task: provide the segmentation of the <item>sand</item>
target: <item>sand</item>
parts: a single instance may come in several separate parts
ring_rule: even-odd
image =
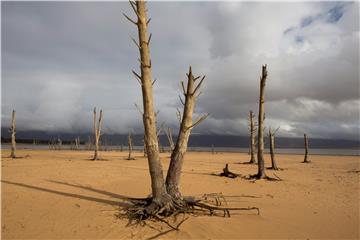
[[[26,158],[13,159],[7,158],[9,151],[2,150],[2,203],[1,212],[2,239],[154,239],[192,239],[291,238],[311,239],[315,238],[352,239],[359,239],[359,172],[359,157],[331,156],[310,156],[312,164],[302,164],[302,155],[277,155],[278,165],[286,170],[276,172],[267,170],[269,176],[278,175],[284,181],[272,182],[263,180],[252,182],[242,179],[231,179],[208,175],[220,172],[226,163],[230,163],[230,170],[244,175],[257,173],[257,166],[238,164],[249,160],[249,155],[240,153],[198,153],[192,152],[187,154],[182,176],[182,194],[200,196],[206,193],[217,193],[221,192],[225,195],[230,206],[241,207],[255,206],[260,208],[261,214],[257,215],[253,212],[242,212],[227,218],[205,216],[191,217],[183,223],[180,231],[168,231],[169,227],[159,223],[150,223],[153,228],[136,226],[125,227],[128,221],[115,217],[123,203],[122,197],[146,197],[150,192],[150,181],[146,159],[139,152],[135,153],[136,160],[132,161],[125,160],[128,152],[100,152],[105,161],[89,161],[93,152],[85,151],[18,150],[18,156],[31,155]],[[169,153],[162,153],[163,166],[168,166]],[[266,164],[269,165],[269,156],[266,154]]]

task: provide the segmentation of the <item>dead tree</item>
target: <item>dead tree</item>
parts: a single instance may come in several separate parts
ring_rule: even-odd
[[[179,188],[179,186],[184,157],[188,146],[188,142],[192,129],[204,120],[205,120],[208,114],[201,116],[197,120],[193,121],[193,114],[196,100],[199,95],[199,89],[205,78],[205,76],[201,77],[200,76],[196,77],[193,76],[191,66],[187,75],[188,80],[186,89],[183,80],[181,84],[185,100],[184,102],[180,95],[180,100],[184,107],[179,132],[174,150],[172,151],[171,158],[166,180],[166,184],[167,190],[170,195],[175,198],[181,198],[181,194]],[[195,82],[199,79],[199,83],[196,86]]]
[[[12,120],[10,129],[11,135],[11,153],[10,157],[12,158],[16,158],[16,136],[15,138],[16,132],[16,113],[14,109],[12,112]]]
[[[250,141],[250,154],[251,158],[249,163],[251,164],[255,164],[257,163],[255,153],[255,148],[256,143],[255,139],[256,135],[256,124],[254,120],[255,117],[252,111],[250,111],[249,114],[249,123]]]
[[[146,208],[148,213],[156,212],[170,202],[170,196],[167,194],[165,184],[162,164],[160,160],[159,145],[157,135],[156,118],[154,109],[153,90],[152,70],[149,47],[151,38],[151,33],[149,36],[147,28],[150,21],[147,17],[145,2],[143,1],[135,1],[137,2],[130,1],[130,4],[137,17],[136,22],[126,15],[124,16],[138,28],[138,43],[134,38],[133,41],[139,50],[140,56],[139,63],[140,61],[140,75],[134,71],[132,72],[141,85],[143,100],[143,120],[145,135],[145,142],[149,167],[149,170],[151,178],[152,195],[151,204]]]
[[[80,137],[77,137],[75,140],[75,146],[76,150],[79,150],[80,148]]]
[[[258,125],[258,172],[256,176],[257,180],[258,179],[266,178],[265,172],[264,159],[263,152],[264,154],[264,122],[265,118],[264,105],[265,87],[267,76],[267,66],[263,64],[262,69],[262,74],[260,78],[260,89],[259,104]]]
[[[133,39],[139,50],[140,54],[140,61],[141,74],[132,71],[141,84],[143,103],[143,119],[145,135],[145,141],[151,182],[152,196],[144,199],[136,199],[131,201],[132,206],[125,208],[123,216],[129,219],[129,223],[140,223],[149,218],[166,223],[170,227],[174,230],[178,230],[180,225],[186,218],[175,227],[163,219],[169,216],[175,216],[181,213],[202,214],[206,211],[215,216],[217,211],[221,211],[225,216],[230,216],[229,210],[258,210],[258,208],[226,208],[215,206],[211,206],[193,197],[179,198],[179,194],[178,187],[183,160],[184,155],[187,147],[187,140],[193,127],[200,123],[206,116],[200,117],[194,124],[192,121],[192,113],[195,100],[195,94],[199,88],[203,80],[194,88],[194,83],[198,78],[193,77],[190,69],[188,76],[188,89],[187,91],[182,83],[185,96],[184,111],[179,134],[175,148],[173,152],[167,178],[166,185],[164,180],[162,164],[160,160],[159,147],[156,124],[156,118],[154,109],[152,85],[153,87],[149,46],[151,35],[149,37],[146,29],[151,19],[147,19],[147,12],[144,1],[129,2],[137,17],[136,22],[124,14],[129,21],[137,26],[139,38],[137,42]],[[167,189],[171,190],[170,195]]]
[[[304,142],[305,152],[304,159],[303,163],[310,163],[310,160],[308,160],[308,139],[306,134],[304,134]]]
[[[271,163],[271,167],[267,169],[276,170],[280,170],[280,168],[278,168],[276,163],[275,156],[274,148],[275,146],[275,133],[276,133],[278,129],[273,132],[271,131],[271,127],[269,127],[269,143],[270,149]]]
[[[167,137],[169,142],[170,152],[171,152],[173,151],[175,147],[174,145],[172,133],[171,128],[167,128],[167,131],[165,131]]]
[[[103,114],[101,109],[100,112],[98,122],[97,121],[97,117],[96,106],[93,111],[93,125],[95,141],[95,147],[94,156],[92,160],[98,160],[99,158],[98,151],[99,153],[99,142],[101,134],[101,127]]]
[[[128,135],[128,148],[129,152],[127,160],[133,160],[136,158],[132,157],[132,153],[133,147],[132,136],[130,132]]]
[[[61,150],[62,146],[62,141],[59,136],[57,139],[57,150]]]
[[[143,152],[145,158],[147,155],[146,148],[145,139],[145,135],[143,138]]]
[[[223,168],[223,172],[218,175],[221,176],[231,178],[235,178],[241,175],[234,173],[229,170],[228,163],[227,165],[226,163],[225,168]]]

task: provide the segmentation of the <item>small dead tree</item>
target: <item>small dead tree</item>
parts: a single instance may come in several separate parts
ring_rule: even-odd
[[[229,170],[229,167],[227,162],[224,168],[223,167],[223,172],[218,175],[221,176],[231,178],[235,178],[241,175],[234,173]]]
[[[186,89],[183,80],[181,84],[185,101],[182,100],[180,95],[180,100],[184,107],[179,132],[174,150],[172,151],[170,163],[166,179],[166,183],[167,191],[173,198],[181,198],[181,194],[179,188],[180,179],[183,162],[186,151],[188,146],[188,142],[192,129],[200,123],[207,118],[208,114],[201,116],[197,120],[193,121],[193,114],[195,106],[196,100],[200,93],[199,90],[206,76],[200,77],[201,76],[195,77],[193,76],[191,67],[189,67],[189,72],[187,75],[188,80]],[[199,79],[199,83],[196,86],[195,82]]]
[[[263,152],[264,154],[264,122],[265,118],[264,105],[265,87],[267,76],[268,76],[267,71],[267,65],[263,65],[262,68],[262,74],[260,78],[260,87],[259,104],[258,125],[258,172],[256,176],[254,176],[258,179],[266,178],[265,172],[264,159]]]
[[[128,148],[129,152],[127,160],[135,160],[134,156],[133,158],[132,155],[133,145],[132,136],[130,132],[128,135]]]
[[[175,147],[174,145],[172,133],[171,128],[168,127],[166,132],[165,130],[165,132],[169,142],[170,152],[171,152],[173,151]]]
[[[80,148],[80,137],[77,137],[75,140],[75,146],[76,150],[79,150]]]
[[[62,141],[60,137],[58,137],[57,140],[57,150],[61,150],[62,148]]]
[[[257,163],[256,158],[255,152],[256,146],[255,147],[256,143],[255,139],[256,137],[256,133],[257,129],[256,128],[256,124],[254,119],[255,117],[252,111],[250,111],[249,114],[249,123],[250,141],[250,156],[251,158],[249,163],[251,164],[255,164]]]
[[[280,170],[280,168],[278,168],[276,163],[275,156],[274,147],[275,149],[275,134],[278,130],[279,128],[273,132],[271,131],[271,127],[269,127],[269,145],[270,149],[271,163],[272,164],[270,168],[267,169],[276,170]]]
[[[11,134],[11,153],[10,157],[12,158],[16,158],[16,136],[15,138],[16,132],[16,113],[14,109],[12,112],[12,118],[10,130]]]
[[[305,152],[304,159],[303,163],[310,163],[310,160],[308,158],[308,139],[306,134],[304,134],[304,142]]]
[[[146,147],[145,140],[145,135],[143,138],[143,152],[145,158],[147,155]]]
[[[93,125],[95,141],[95,147],[94,156],[92,160],[99,160],[99,154],[98,156],[99,148],[99,142],[101,134],[101,127],[103,115],[102,110],[100,110],[99,118],[97,122],[97,116],[96,107],[94,107],[93,114]]]

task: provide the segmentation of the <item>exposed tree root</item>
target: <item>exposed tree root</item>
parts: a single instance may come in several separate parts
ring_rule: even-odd
[[[277,167],[273,168],[275,167],[269,167],[266,169],[271,170],[277,171],[281,171],[285,170],[285,169]]]
[[[230,211],[255,211],[258,216],[261,211],[256,207],[221,207],[221,205],[227,205],[226,200],[222,194],[212,193],[210,194],[204,194],[201,198],[189,197],[184,197],[181,199],[177,199],[171,198],[171,200],[162,206],[155,203],[151,197],[142,199],[131,199],[130,201],[133,205],[121,209],[120,213],[116,216],[123,219],[128,219],[128,223],[127,226],[134,225],[139,225],[144,226],[148,223],[145,221],[154,221],[161,222],[167,225],[170,229],[178,231],[181,224],[187,220],[186,215],[199,216],[211,216],[230,217]],[[183,215],[183,218],[175,225],[170,223],[168,219],[172,218],[176,223],[178,215]]]
[[[128,158],[130,157],[126,158],[126,160],[135,160],[135,158],[133,157]]]
[[[253,175],[249,175],[242,178],[246,180],[250,180],[254,181],[263,179],[269,181],[282,181],[282,179],[274,173],[272,174],[276,177],[271,177],[266,175],[264,176],[259,177],[258,174]]]

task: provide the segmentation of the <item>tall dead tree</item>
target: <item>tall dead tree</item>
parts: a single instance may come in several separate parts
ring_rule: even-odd
[[[195,77],[193,76],[191,67],[189,67],[189,72],[187,75],[188,80],[187,83],[187,87],[186,89],[183,80],[181,84],[185,101],[183,101],[180,95],[180,100],[184,107],[179,132],[176,143],[175,147],[171,155],[171,159],[166,179],[166,183],[167,191],[172,197],[177,198],[181,198],[181,194],[179,188],[181,173],[182,168],[185,154],[187,150],[188,142],[192,129],[201,122],[206,119],[207,115],[203,115],[193,122],[193,114],[196,100],[199,95],[199,90],[206,76],[200,77],[201,76]],[[196,86],[195,82],[199,79],[199,83]]]
[[[131,6],[137,17],[137,21],[134,21],[124,14],[129,21],[136,25],[138,29],[139,41],[134,41],[138,48],[140,53],[140,60],[141,75],[133,72],[141,84],[143,100],[143,119],[145,136],[145,140],[149,169],[151,180],[152,196],[145,199],[132,199],[132,205],[126,208],[123,216],[127,218],[132,222],[141,222],[149,218],[165,223],[174,230],[178,230],[180,225],[187,219],[183,220],[175,227],[165,220],[164,217],[175,216],[182,213],[208,213],[214,216],[218,210],[225,216],[230,216],[229,210],[257,210],[259,215],[259,209],[255,207],[241,208],[232,208],[215,206],[202,202],[206,200],[207,196],[200,199],[196,199],[192,197],[182,198],[178,190],[178,185],[183,161],[183,157],[186,151],[188,138],[193,127],[205,119],[207,115],[201,117],[193,123],[192,120],[192,113],[195,101],[195,96],[204,78],[200,82],[195,88],[193,83],[200,77],[194,78],[190,70],[188,76],[188,89],[187,91],[182,83],[185,96],[184,111],[180,131],[175,148],[173,152],[167,178],[166,185],[164,180],[162,164],[160,160],[159,147],[156,124],[156,118],[153,103],[153,98],[151,66],[149,46],[151,35],[148,37],[147,30],[147,26],[150,20],[147,19],[146,9],[144,1],[130,1]],[[168,193],[167,187],[169,187],[171,194]],[[219,197],[215,196],[213,197],[219,199]]]
[[[173,151],[175,147],[174,145],[172,133],[171,128],[167,128],[167,131],[165,131],[166,135],[168,139],[170,150],[171,153]]]
[[[275,154],[274,150],[275,144],[275,134],[277,130],[273,132],[271,131],[271,127],[269,127],[269,145],[270,149],[271,163],[271,167],[268,169],[276,170],[280,170],[277,166],[275,158]]]
[[[16,132],[16,113],[14,109],[12,112],[12,118],[10,130],[11,134],[11,153],[10,157],[12,158],[16,158],[16,136],[15,138]]]
[[[93,125],[95,141],[95,147],[94,156],[92,160],[98,160],[99,158],[99,153],[98,155],[99,149],[99,142],[101,134],[101,127],[103,115],[102,110],[100,110],[99,118],[97,122],[97,116],[96,107],[94,107],[93,114]]]
[[[147,154],[150,175],[151,177],[152,201],[146,210],[149,212],[154,212],[170,202],[170,197],[166,191],[162,164],[160,160],[159,147],[157,135],[156,118],[154,109],[153,92],[152,68],[151,63],[149,46],[151,38],[151,33],[149,36],[147,28],[150,21],[147,17],[145,2],[143,1],[135,1],[137,2],[130,1],[130,4],[137,17],[136,21],[133,20],[125,14],[124,15],[131,23],[135,24],[138,30],[138,42],[134,39],[132,39],[139,50],[140,56],[139,63],[140,61],[140,75],[133,70],[133,73],[141,85],[143,100],[143,120],[145,136],[145,142]]]
[[[129,152],[127,160],[133,160],[136,158],[132,157],[132,153],[133,147],[132,136],[130,132],[128,135],[128,148]]]
[[[263,155],[264,151],[264,122],[265,118],[264,105],[265,87],[267,76],[267,65],[263,65],[262,68],[262,74],[260,78],[260,87],[259,104],[258,125],[258,172],[256,176],[256,178],[260,179],[266,177],[265,172],[264,159]]]
[[[251,158],[249,163],[251,164],[255,164],[257,163],[256,158],[255,152],[256,146],[255,147],[256,143],[255,139],[256,137],[256,124],[254,120],[255,117],[252,111],[250,111],[249,114],[249,123],[250,141],[250,156]]]
[[[304,144],[305,152],[304,159],[303,163],[310,163],[310,160],[308,160],[308,139],[306,134],[304,134]]]

